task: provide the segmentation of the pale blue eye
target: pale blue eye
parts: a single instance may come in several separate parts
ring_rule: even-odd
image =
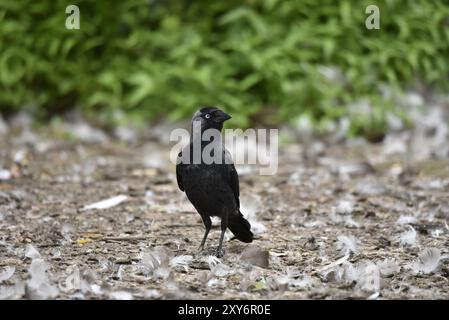
[[[205,118],[208,119],[212,116],[209,114],[205,114]]]

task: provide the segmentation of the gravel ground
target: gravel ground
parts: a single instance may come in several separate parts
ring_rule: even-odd
[[[159,132],[133,140],[123,131],[119,139],[109,137],[88,127],[67,129],[77,137],[62,137],[50,129],[12,130],[0,140],[0,167],[3,171],[0,183],[0,299],[176,299],[183,298],[214,299],[346,299],[350,298],[371,299],[449,299],[449,272],[448,255],[449,233],[449,163],[447,158],[433,157],[416,161],[407,157],[407,152],[391,152],[391,139],[377,145],[355,140],[349,143],[324,141],[282,144],[280,148],[278,173],[273,176],[259,176],[255,168],[237,167],[240,174],[242,212],[249,217],[256,235],[255,241],[250,245],[226,238],[224,258],[218,259],[209,255],[218,243],[219,225],[215,222],[204,252],[196,253],[204,230],[200,218],[177,187],[173,166],[168,160],[170,147],[156,138]],[[94,209],[86,206],[96,204],[107,208]],[[107,198],[109,202],[97,204]]]

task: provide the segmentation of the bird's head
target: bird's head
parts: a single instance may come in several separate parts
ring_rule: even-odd
[[[192,126],[195,121],[199,121],[201,125],[201,131],[209,129],[216,129],[221,131],[223,127],[223,123],[227,120],[231,118],[231,116],[219,109],[215,107],[204,107],[195,113],[192,119]]]

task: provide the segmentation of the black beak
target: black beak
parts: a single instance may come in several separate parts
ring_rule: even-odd
[[[223,122],[232,118],[230,115],[220,110],[218,110],[215,114],[215,118],[218,120],[216,121]]]

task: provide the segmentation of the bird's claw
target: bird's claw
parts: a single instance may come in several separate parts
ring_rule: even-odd
[[[217,258],[219,258],[223,257],[225,252],[224,251],[224,250],[219,248],[216,250],[216,254],[215,254]]]

